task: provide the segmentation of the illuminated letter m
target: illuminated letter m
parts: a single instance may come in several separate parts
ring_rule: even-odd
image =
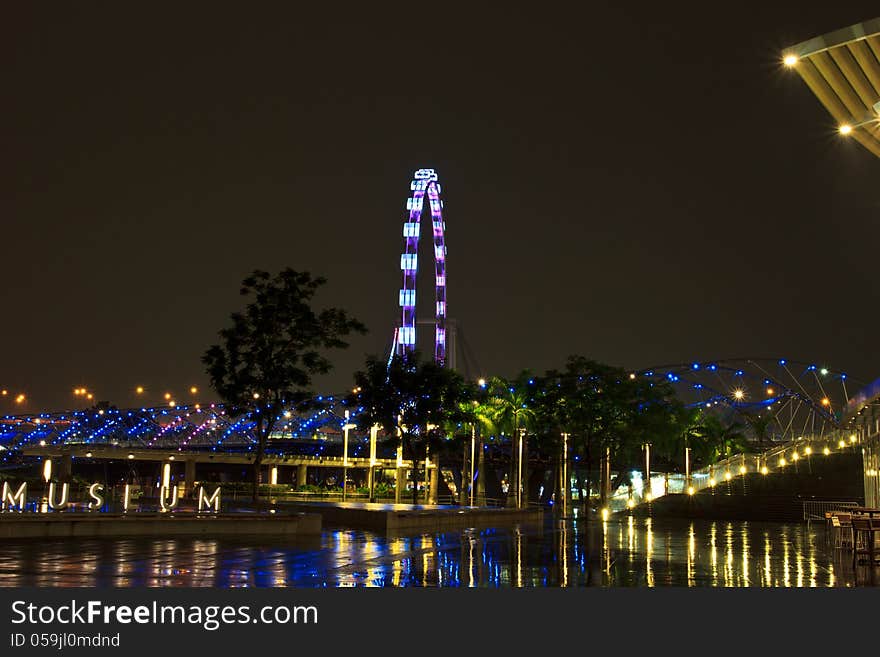
[[[204,486],[199,488],[198,497],[198,511],[209,510],[213,506],[215,512],[220,512],[220,498],[221,488],[218,486],[211,495],[210,498],[205,492]]]
[[[22,483],[14,495],[11,491],[8,482],[4,481],[2,488],[2,497],[0,497],[0,508],[7,510],[12,510],[17,506],[19,510],[23,510],[26,503],[27,483]]]

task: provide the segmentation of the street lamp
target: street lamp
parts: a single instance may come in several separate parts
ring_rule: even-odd
[[[838,126],[838,132],[840,135],[845,137],[851,135],[855,129],[872,124],[876,127],[880,126],[880,102],[879,102],[873,106],[874,114],[867,117],[861,121],[856,123],[843,123]]]
[[[343,475],[342,498],[345,502],[347,494],[347,469],[349,465],[348,456],[348,447],[349,431],[357,425],[349,423],[350,411],[346,409],[345,414],[345,424],[343,425],[344,437],[343,470]]]

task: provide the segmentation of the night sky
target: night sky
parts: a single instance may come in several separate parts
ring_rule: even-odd
[[[880,160],[835,133],[833,121],[797,75],[779,65],[781,48],[878,15],[878,3],[725,3],[723,15],[715,4],[589,2],[565,12],[552,2],[494,13],[450,14],[445,3],[408,5],[406,10],[352,13],[337,5],[323,15],[310,15],[297,5],[238,3],[237,10],[219,11],[216,4],[57,3],[52,7],[17,2],[4,7],[0,41],[0,78],[3,88],[0,199],[3,233],[0,386],[29,395],[28,409],[73,407],[73,387],[84,386],[117,405],[133,404],[133,387],[144,384],[153,403],[167,390],[186,402],[189,385],[201,386],[200,400],[211,398],[199,357],[241,302],[237,283],[252,269],[302,268],[330,279],[318,303],[346,307],[371,329],[336,360],[338,369],[319,386],[325,393],[346,389],[366,353],[386,353],[398,314],[403,216],[412,171],[433,166],[443,187],[449,254],[449,305],[484,373],[512,374],[524,367],[543,372],[574,352],[627,367],[744,356],[783,356],[825,364],[864,381],[880,376],[875,327],[880,319],[875,253],[880,237]],[[431,313],[433,300],[422,295],[419,313]]]

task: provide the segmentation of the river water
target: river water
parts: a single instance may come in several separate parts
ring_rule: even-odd
[[[828,546],[822,525],[625,518],[607,522],[561,521],[549,520],[542,525],[389,537],[368,531],[326,528],[320,537],[299,540],[174,538],[27,540],[0,542],[0,586],[123,587],[279,587],[425,586],[434,587],[681,586],[712,587],[832,587],[872,584],[880,579],[880,568],[852,564],[850,554]]]

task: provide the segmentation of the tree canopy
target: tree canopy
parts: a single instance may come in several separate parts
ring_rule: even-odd
[[[329,372],[333,368],[328,352],[349,347],[347,338],[351,333],[366,333],[365,325],[339,308],[316,310],[312,306],[314,294],[327,282],[324,278],[286,268],[274,276],[264,271],[256,270],[242,281],[240,293],[249,300],[243,311],[231,313],[231,325],[219,331],[220,342],[210,347],[202,358],[212,385],[232,416],[247,416],[254,422],[257,441],[254,459],[254,496],[255,502],[260,468],[268,439],[285,409],[300,408],[313,402],[313,377]]]

